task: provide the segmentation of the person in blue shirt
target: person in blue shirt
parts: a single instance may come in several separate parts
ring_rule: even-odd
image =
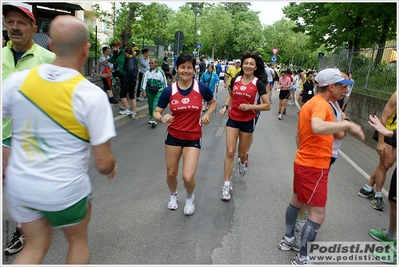
[[[207,71],[202,74],[200,79],[200,83],[201,82],[207,85],[211,90],[213,94],[215,93],[216,85],[218,85],[220,81],[219,78],[219,76],[214,72],[213,71],[213,65],[208,65],[207,70]],[[205,112],[205,110],[208,110],[208,104],[205,102],[204,101],[202,111]]]

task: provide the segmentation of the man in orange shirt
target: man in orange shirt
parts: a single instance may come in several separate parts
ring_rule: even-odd
[[[294,185],[292,198],[286,210],[286,228],[285,235],[279,243],[280,250],[294,250],[300,252],[292,259],[291,263],[296,265],[303,264],[311,264],[307,252],[307,242],[314,241],[318,230],[324,220],[327,195],[327,188],[328,176],[333,144],[333,134],[344,130],[356,135],[363,141],[365,137],[360,125],[345,120],[335,123],[328,100],[339,100],[347,93],[349,84],[353,84],[353,82],[344,78],[339,70],[334,68],[331,68],[322,70],[315,79],[318,84],[317,95],[307,102],[300,111],[299,115],[296,138],[296,142],[298,148],[294,162]],[[302,239],[300,244],[295,240],[294,228],[299,209],[305,204],[307,204],[309,215],[301,232]]]

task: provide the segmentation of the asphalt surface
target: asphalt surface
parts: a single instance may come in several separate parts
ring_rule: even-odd
[[[185,191],[181,177],[181,163],[178,176],[179,208],[173,212],[166,208],[169,192],[165,180],[164,138],[167,125],[161,123],[155,128],[148,126],[148,111],[145,102],[138,102],[138,118],[134,119],[129,116],[119,116],[119,103],[112,106],[118,136],[112,140],[112,148],[118,164],[118,175],[111,181],[97,172],[91,159],[89,173],[92,182],[94,202],[89,230],[89,243],[91,254],[91,264],[122,265],[190,265],[287,265],[296,253],[280,251],[277,246],[285,231],[285,211],[292,194],[293,160],[296,152],[295,137],[297,117],[297,109],[294,105],[287,108],[287,114],[282,121],[277,119],[278,92],[274,91],[271,111],[261,113],[250,152],[249,167],[246,176],[240,178],[235,167],[232,178],[234,188],[232,198],[229,202],[221,201],[220,196],[223,179],[223,165],[225,154],[225,118],[216,113],[212,115],[210,124],[203,127],[203,142],[196,175],[195,202],[197,211],[191,216],[185,216],[183,212]],[[370,201],[356,196],[379,160],[375,150],[349,135],[343,141],[339,160],[332,166],[329,177],[329,194],[326,211],[326,218],[317,236],[317,241],[352,242],[358,241],[369,242],[373,241],[367,233],[370,228],[380,229],[388,227],[389,207],[387,198],[384,194],[386,211],[376,211],[370,206]],[[64,264],[67,251],[67,243],[60,229],[54,229],[52,245],[44,260],[43,264]],[[16,227],[3,200],[3,247]],[[227,92],[221,88],[218,97],[218,110],[222,107]],[[388,173],[384,189],[388,190],[393,168]],[[2,257],[3,264],[9,264],[15,256]]]

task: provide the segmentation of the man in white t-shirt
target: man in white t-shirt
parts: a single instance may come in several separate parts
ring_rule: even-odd
[[[267,80],[266,89],[269,95],[269,99],[271,102],[272,92],[273,76],[272,74],[274,73],[273,69],[270,68],[271,64],[272,63],[267,63],[265,68],[265,72],[267,76]]]
[[[26,243],[20,254],[14,259],[13,264],[37,264],[41,263],[51,243],[52,226],[62,228],[69,243],[69,248],[66,263],[75,264],[90,263],[90,257],[87,236],[87,231],[91,210],[91,183],[88,174],[90,151],[92,146],[96,166],[100,173],[107,175],[110,179],[114,177],[117,169],[111,149],[110,139],[116,135],[112,112],[105,94],[95,85],[84,78],[80,72],[88,57],[90,48],[88,29],[82,21],[70,15],[59,15],[51,22],[50,29],[51,38],[49,42],[50,49],[56,53],[56,60],[51,64],[42,64],[37,67],[12,74],[2,82],[2,104],[3,118],[12,117],[13,129],[13,149],[6,172],[6,177],[13,177],[5,180],[4,186],[10,213],[14,220],[22,225],[22,231],[25,236]],[[24,112],[19,108],[24,106]]]

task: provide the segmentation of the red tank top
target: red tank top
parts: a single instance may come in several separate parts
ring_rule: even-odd
[[[177,83],[173,83],[171,87],[170,108],[172,115],[174,118],[173,122],[169,124],[168,129],[168,133],[172,136],[179,139],[186,140],[196,140],[202,137],[201,121],[202,107],[203,96],[200,93],[198,82],[199,81],[193,80],[192,91],[186,96],[181,95],[177,87]]]
[[[238,76],[235,81],[233,88],[233,92],[231,106],[228,115],[232,120],[238,121],[247,122],[255,118],[257,114],[255,110],[242,111],[244,110],[239,109],[240,104],[248,104],[255,105],[259,96],[257,85],[258,78],[254,77],[252,81],[249,84],[245,85],[242,82],[242,76]]]

